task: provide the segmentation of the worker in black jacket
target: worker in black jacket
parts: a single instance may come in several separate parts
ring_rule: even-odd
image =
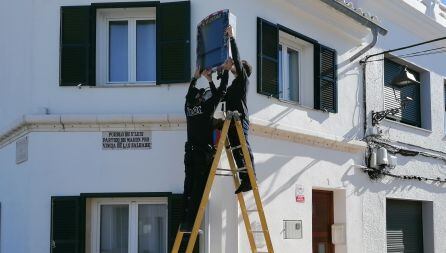
[[[193,226],[198,209],[211,167],[215,151],[212,145],[213,127],[213,115],[215,110],[226,91],[228,80],[228,70],[224,70],[222,76],[220,85],[217,90],[212,80],[212,71],[206,69],[203,74],[209,82],[210,90],[200,89],[195,87],[197,79],[200,77],[200,70],[197,69],[191,81],[186,97],[185,107],[184,108],[187,120],[187,141],[185,145],[185,155],[184,159],[185,169],[184,196],[183,194],[185,209],[184,207],[183,221],[179,229],[184,232],[190,232]]]
[[[247,103],[247,91],[249,83],[248,79],[251,74],[252,68],[250,64],[245,60],[241,61],[235,39],[234,40],[232,28],[230,25],[226,30],[226,35],[229,37],[231,49],[233,66],[232,66],[231,71],[235,78],[232,83],[228,88],[224,99],[226,102],[226,109],[229,111],[238,111],[241,115],[241,121],[243,128],[243,130],[252,163],[254,168],[253,155],[248,141],[249,121]],[[245,192],[251,190],[252,188],[248,175],[246,171],[238,173],[241,180],[241,184],[235,192],[237,194],[241,192]],[[236,130],[235,125],[232,124],[229,129],[228,136],[231,146],[234,147],[240,145],[240,144]],[[238,168],[245,167],[245,163],[241,149],[236,149],[232,152]]]

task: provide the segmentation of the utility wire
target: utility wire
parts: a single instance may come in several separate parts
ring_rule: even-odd
[[[391,56],[380,59],[367,61],[368,62],[372,62],[383,61],[386,59],[394,59],[409,58],[421,56],[428,55],[444,53],[446,53],[446,49],[444,50],[433,51],[433,49],[429,50],[425,50],[427,51],[431,51],[432,52],[421,53],[419,53],[423,51],[408,54],[406,55]],[[442,47],[445,48],[446,48],[446,47]],[[438,47],[437,49],[439,49]]]
[[[405,49],[414,47],[430,43],[442,40],[446,40],[446,37],[441,37],[435,39],[423,42],[410,45],[398,48],[385,51],[367,56],[365,58],[362,62],[364,63],[367,62],[368,59],[375,56],[393,52],[398,51],[404,50]]]
[[[439,48],[435,48],[421,51],[410,53],[405,54],[401,55],[397,56],[399,57],[402,57],[410,55],[422,53],[427,52],[433,51],[441,49],[445,49],[446,47],[437,47]]]

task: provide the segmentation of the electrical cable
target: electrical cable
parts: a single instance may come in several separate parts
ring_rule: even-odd
[[[432,52],[423,53],[419,53],[417,52],[405,55],[399,56],[401,55],[395,56],[391,56],[380,59],[367,61],[368,62],[374,62],[383,61],[386,59],[394,59],[409,58],[421,56],[428,55],[443,53],[446,53],[446,49],[444,50],[440,50]],[[432,51],[435,49],[430,49],[432,50],[424,50],[427,51]],[[442,47],[445,48],[446,48],[446,47]],[[420,52],[422,52],[421,50]]]

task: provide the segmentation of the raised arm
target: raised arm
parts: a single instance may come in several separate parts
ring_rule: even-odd
[[[228,71],[225,70],[221,79],[220,85],[217,89],[212,79],[212,71],[210,70],[206,70],[203,72],[203,76],[208,80],[210,89],[212,95],[205,103],[206,110],[213,112],[223,96],[225,95],[228,81]]]
[[[201,71],[199,67],[198,67],[195,72],[194,75],[191,80],[188,90],[187,95],[191,90],[191,89],[195,87],[196,83],[196,82],[199,78],[201,75]]]
[[[226,28],[226,33],[229,38],[231,47],[232,59],[233,59],[237,74],[237,75],[242,76],[244,76],[244,70],[242,66],[242,62],[241,62],[238,48],[234,37],[233,36],[232,26],[228,26],[227,30]]]

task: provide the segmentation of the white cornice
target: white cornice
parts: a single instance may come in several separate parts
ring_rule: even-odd
[[[123,115],[26,115],[3,132],[0,132],[0,149],[13,142],[22,136],[31,132],[97,132],[111,130],[152,130],[165,131],[180,130],[184,131],[186,120],[184,114],[127,114]],[[354,140],[347,141],[341,137],[277,124],[255,118],[251,118],[251,132],[255,135],[298,143],[350,153],[356,153],[364,151],[366,147],[365,142]]]
[[[403,0],[383,0],[379,1],[373,1],[367,2],[386,15],[380,15],[410,30],[414,33],[427,39],[430,39],[442,36],[446,33],[446,27],[440,24],[431,18],[427,16]],[[391,29],[389,33],[392,33]]]

